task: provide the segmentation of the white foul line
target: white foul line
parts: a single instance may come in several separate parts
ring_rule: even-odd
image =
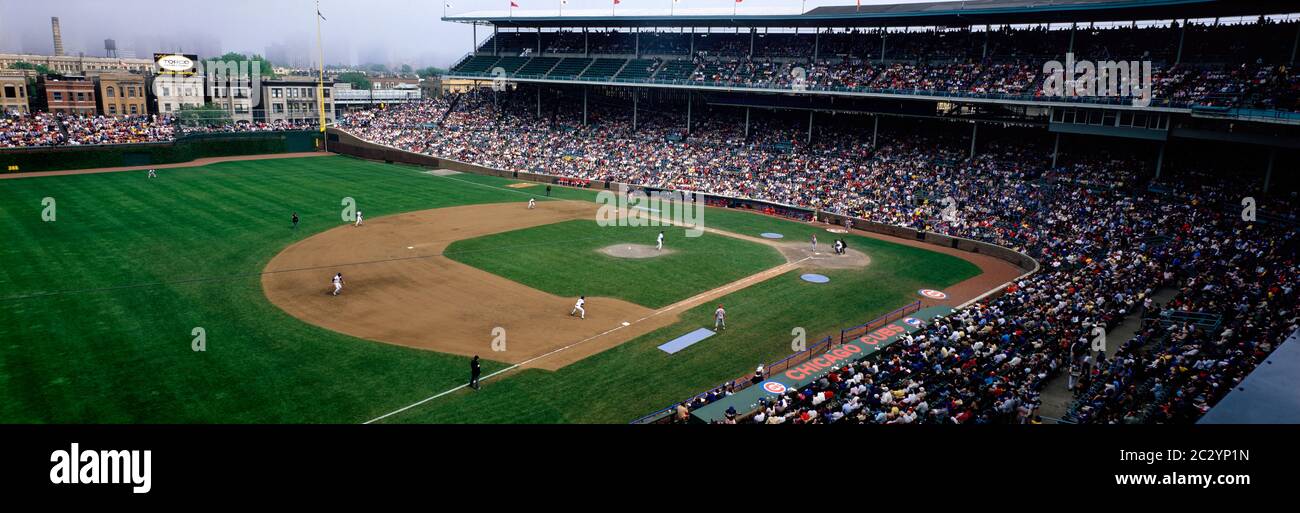
[[[644,317],[578,341],[489,374],[480,378],[479,382],[483,381],[569,349],[576,346],[681,307],[704,296],[710,295],[725,291],[743,284],[747,286],[747,282],[761,275],[784,273],[789,268],[793,268],[812,257],[806,257],[798,261],[790,262],[744,278],[718,288],[706,291],[658,310]],[[370,424],[403,412],[459,390],[467,388],[469,384],[463,384],[364,422],[362,424]]]

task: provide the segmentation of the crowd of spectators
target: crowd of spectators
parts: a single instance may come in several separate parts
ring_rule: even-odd
[[[972,95],[1006,95],[1041,98],[1061,94],[1045,90],[1044,63],[1063,60],[1072,40],[1076,59],[1092,61],[1151,61],[1153,95],[1156,105],[1300,110],[1300,77],[1294,73],[1290,45],[1278,41],[1293,41],[1298,23],[1262,19],[1254,23],[1227,25],[1192,23],[1184,30],[1176,23],[1158,26],[1105,26],[999,28],[977,31],[956,29],[901,31],[830,31],[818,37],[811,33],[756,33],[752,41],[749,33],[713,32],[709,33],[663,32],[639,34],[614,31],[541,33],[543,53],[621,55],[638,53],[658,59],[656,69],[673,60],[689,60],[694,69],[682,77],[670,72],[649,79],[683,80],[736,87],[826,89]],[[536,52],[539,34],[523,32],[498,34],[499,53]]]
[[[860,131],[819,133],[812,143],[800,135],[805,128],[778,118],[752,120],[748,138],[741,123],[722,114],[698,116],[689,135],[680,115],[647,109],[635,128],[617,107],[593,108],[589,127],[573,116],[582,110],[558,105],[551,116],[536,117],[528,98],[505,94],[493,101],[487,96],[436,100],[343,117],[340,125],[363,138],[408,150],[499,168],[588,180],[608,180],[766,200],[986,241],[1021,251],[1040,261],[1041,271],[1012,285],[1003,295],[941,317],[871,359],[837,368],[811,385],[775,398],[746,421],[769,423],[863,422],[868,423],[974,423],[1034,421],[1044,383],[1063,372],[1079,373],[1070,383],[1080,399],[1072,413],[1079,422],[1189,422],[1218,400],[1283,338],[1296,329],[1297,244],[1289,224],[1247,223],[1222,206],[1234,204],[1228,192],[1251,189],[1198,184],[1156,192],[1146,188],[1149,162],[1128,155],[1064,156],[1055,168],[1046,149],[1029,141],[990,142],[972,159],[965,143],[936,129],[886,136],[874,149]],[[1095,327],[1111,328],[1131,315],[1154,316],[1138,336],[1106,354],[1090,350]],[[1162,312],[1208,313],[1219,317],[1221,329],[1198,328]],[[1178,290],[1177,298],[1162,306],[1150,303],[1157,290]],[[1294,197],[1279,199],[1276,208],[1294,222]],[[958,208],[951,216],[940,211],[949,197]]]
[[[295,120],[261,121],[215,124],[180,124],[175,117],[153,115],[117,116],[53,114],[41,112],[28,115],[12,115],[0,116],[0,148],[99,145],[143,143],[171,141],[183,134],[196,133],[251,132],[313,129],[318,126],[314,120]]]

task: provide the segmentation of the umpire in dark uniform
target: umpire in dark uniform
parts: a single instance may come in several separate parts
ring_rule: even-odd
[[[481,367],[479,361],[479,356],[475,355],[470,363],[470,368],[471,376],[469,384],[470,387],[476,390],[480,389],[479,380],[481,373]]]

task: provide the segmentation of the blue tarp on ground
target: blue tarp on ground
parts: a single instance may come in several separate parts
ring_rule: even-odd
[[[657,347],[671,355],[694,344],[715,335],[715,332],[706,328],[701,328],[661,345]]]
[[[1200,424],[1300,424],[1300,330],[1294,333],[1199,421]]]

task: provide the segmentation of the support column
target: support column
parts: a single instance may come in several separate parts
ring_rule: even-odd
[[[1067,53],[1073,53],[1075,40],[1076,31],[1077,23],[1072,23],[1071,27],[1069,43]]]
[[[885,59],[886,51],[886,40],[887,30],[886,32],[882,32],[881,45],[880,63],[883,64]]]
[[[589,35],[588,30],[585,26],[583,29],[584,41],[584,57],[589,57]]]
[[[878,132],[880,115],[876,114],[878,115],[873,116],[874,120],[873,125],[873,131],[872,142],[871,146],[874,150],[877,146]]]
[[[1294,66],[1297,56],[1297,50],[1300,49],[1300,27],[1298,25],[1295,39],[1293,43],[1293,48],[1291,54],[1290,61],[1290,65]]]
[[[542,116],[542,86],[538,84],[537,91],[537,117],[539,120]]]
[[[695,40],[694,36],[695,34],[695,28],[691,26],[690,41],[690,48],[689,52],[692,57],[694,56]]]
[[[1269,155],[1264,182],[1263,191],[1266,195],[1268,193],[1271,185],[1271,179],[1277,154],[1277,148],[1272,148]]]
[[[472,54],[477,53],[477,23],[472,24],[472,43],[471,52]]]
[[[814,115],[815,111],[809,110],[809,121],[807,138],[807,142],[811,143],[813,135],[813,129]]]
[[[493,30],[493,55],[495,56],[499,55],[499,27],[494,25]]]
[[[637,90],[633,88],[632,92],[633,98],[633,128],[634,132],[638,129],[638,97]]]
[[[640,58],[640,48],[639,44],[640,38],[640,31],[638,27],[634,37],[635,39],[635,50],[634,54],[636,58]]]
[[[1155,178],[1158,179],[1161,177],[1164,155],[1165,157],[1166,144],[1165,142],[1161,142],[1157,158],[1156,166],[1155,171]]]
[[[537,37],[537,55],[540,56],[542,55],[542,28],[538,26],[536,35]]]
[[[748,107],[746,107],[745,116],[745,139],[748,140],[750,135],[750,115],[751,109]]]
[[[1179,42],[1175,61],[1175,65],[1181,64],[1181,59],[1183,52],[1186,29],[1187,21],[1185,18],[1181,23]]]
[[[1052,156],[1052,168],[1054,169],[1057,167],[1058,155],[1061,137],[1060,133],[1056,133],[1055,140]]]
[[[750,32],[751,37],[750,40],[749,56],[752,60],[754,53],[755,46],[756,28],[751,27]]]
[[[973,159],[976,155],[976,149],[978,130],[978,123],[974,123],[972,127],[972,137],[970,152],[970,158]]]
[[[985,33],[985,39],[983,45],[982,55],[981,60],[987,59],[988,44],[990,37],[990,26],[986,24]]]
[[[815,29],[814,48],[814,62],[818,59],[819,55],[819,51],[820,35],[821,31],[820,27]]]
[[[689,91],[687,94],[687,104],[686,131],[687,135],[691,134],[692,120],[692,111],[693,103],[690,96]]]
[[[583,125],[584,127],[588,125],[588,87],[584,85],[583,88]]]

